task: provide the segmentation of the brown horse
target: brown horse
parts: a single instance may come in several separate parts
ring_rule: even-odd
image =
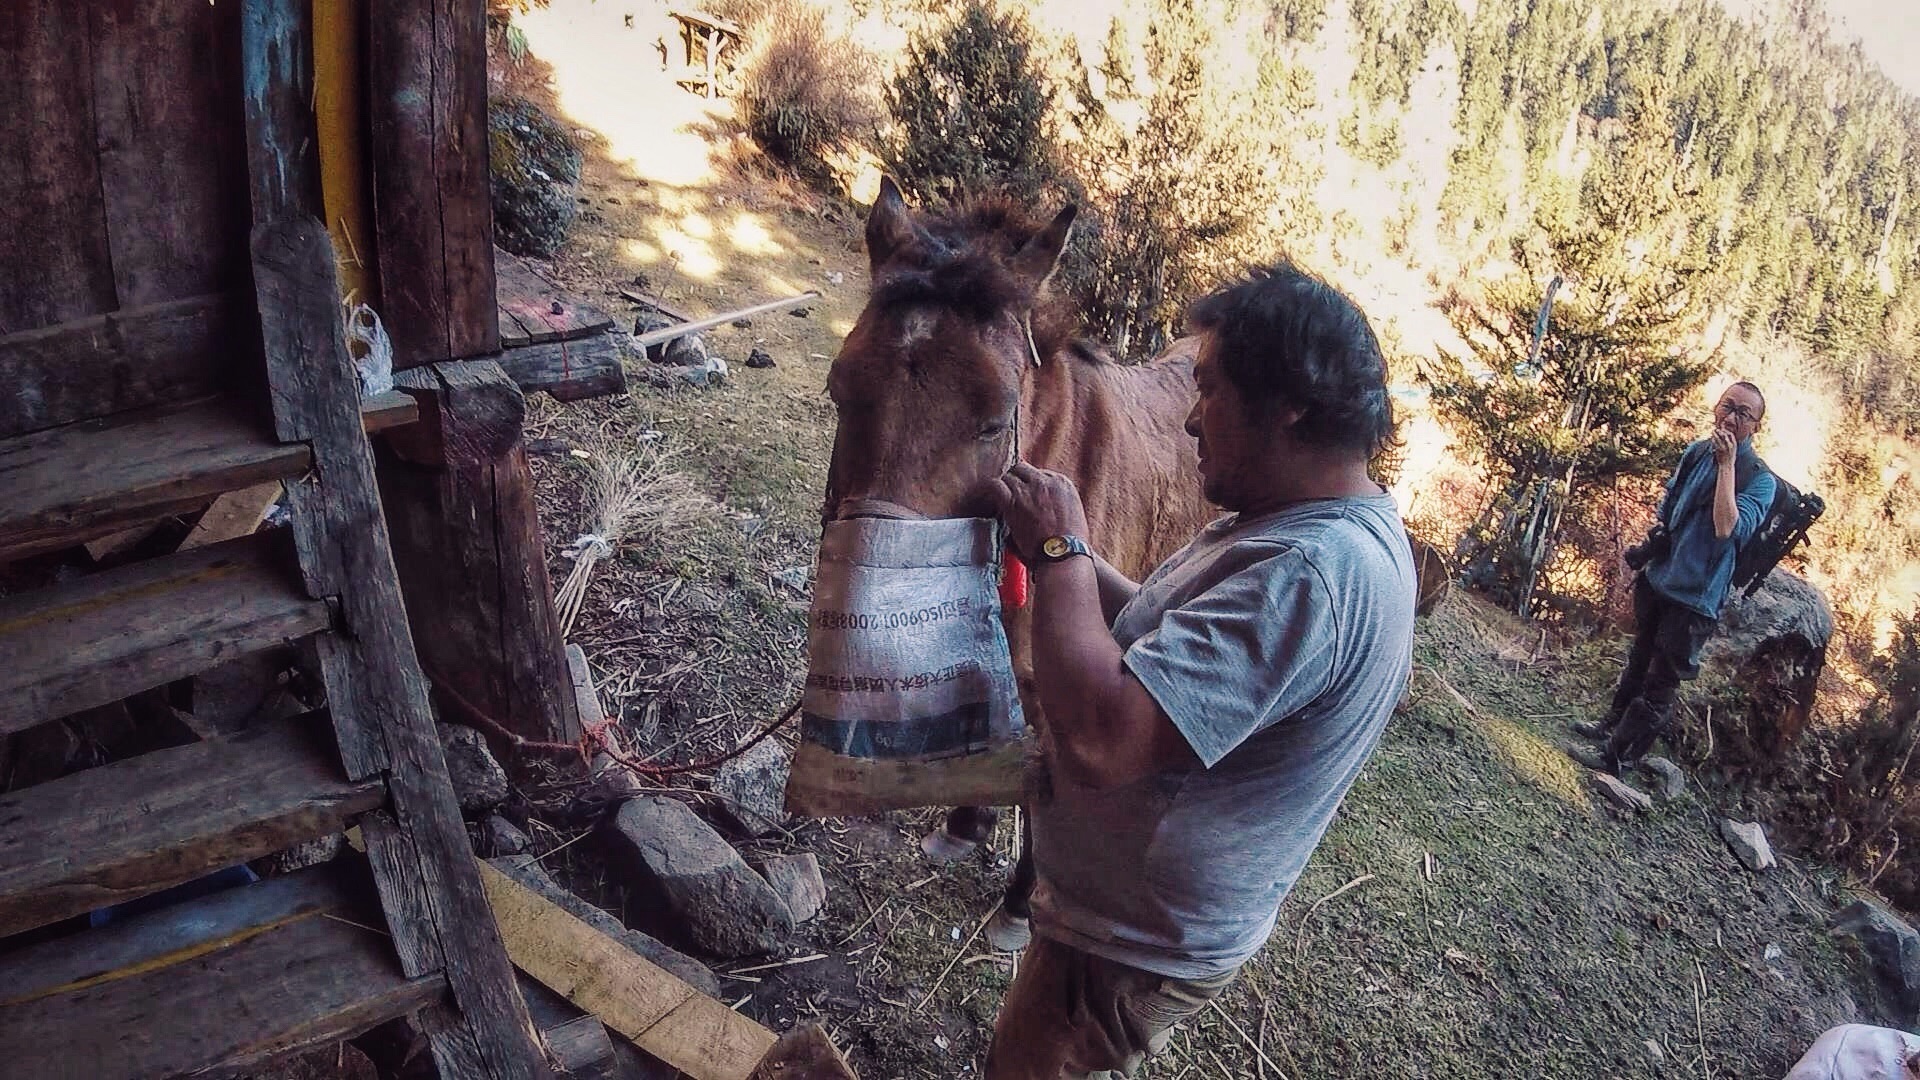
[[[1213,513],[1201,494],[1195,441],[1184,428],[1197,394],[1192,376],[1194,341],[1184,339],[1152,363],[1125,367],[1076,335],[1077,319],[1046,287],[1075,218],[1072,206],[1042,225],[1006,199],[980,199],[941,213],[913,214],[887,179],[865,225],[872,279],[870,299],[832,365],[827,384],[839,416],[824,516],[992,517],[988,486],[1018,457],[1073,478],[1085,503],[1093,547],[1119,570],[1137,581],[1194,534]],[[1009,611],[1005,618],[1027,718],[1044,730],[1033,682],[1027,611]],[[964,806],[951,815],[946,831],[964,841],[984,841],[998,813]],[[1008,896],[1008,911],[1024,917],[1032,867],[1024,852]]]

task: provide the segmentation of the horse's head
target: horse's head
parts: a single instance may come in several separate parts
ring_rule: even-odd
[[[996,200],[978,202],[948,213],[915,218],[890,180],[885,180],[865,228],[872,273],[870,299],[829,370],[828,389],[838,411],[838,426],[830,470],[825,518],[884,516],[937,518],[991,516],[986,487],[1016,460],[1018,406],[1026,373],[1060,340],[1050,311],[1042,309],[1042,346],[1035,346],[1036,312],[1076,212],[1072,206],[1037,228],[1009,204]]]

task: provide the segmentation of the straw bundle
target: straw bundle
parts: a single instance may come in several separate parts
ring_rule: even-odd
[[[706,503],[687,477],[669,467],[672,454],[645,444],[624,445],[605,443],[587,449],[585,502],[590,514],[590,528],[570,545],[567,553],[574,565],[555,595],[563,635],[568,634],[581,610],[596,563],[611,557],[623,543],[661,534],[690,516]]]

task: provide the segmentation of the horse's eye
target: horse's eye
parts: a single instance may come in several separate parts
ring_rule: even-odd
[[[991,440],[999,437],[1008,431],[1009,425],[1002,421],[995,420],[984,423],[978,433],[978,438],[982,440]]]

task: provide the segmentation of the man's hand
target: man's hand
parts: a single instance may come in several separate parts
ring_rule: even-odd
[[[1733,463],[1738,447],[1738,441],[1730,432],[1717,428],[1712,433],[1712,449],[1717,465],[1724,467]]]
[[[1051,536],[1068,534],[1087,538],[1087,520],[1080,496],[1072,481],[1062,474],[1036,468],[1024,462],[1017,462],[994,486],[993,495],[999,514],[1006,525],[1014,548],[1024,558],[1037,551],[1042,541]]]

